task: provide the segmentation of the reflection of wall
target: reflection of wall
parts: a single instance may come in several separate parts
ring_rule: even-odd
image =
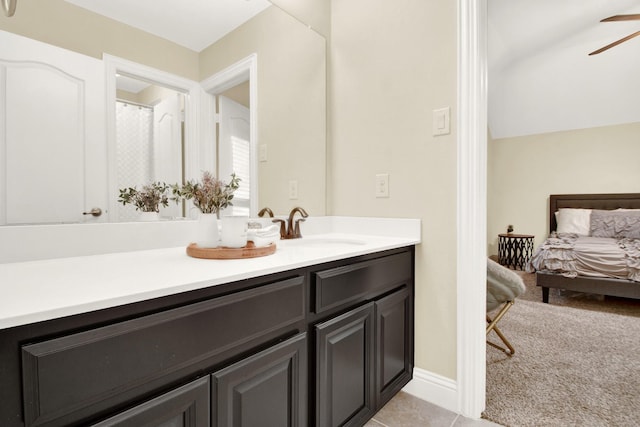
[[[138,102],[147,105],[155,105],[159,103],[163,100],[176,95],[177,91],[158,86],[152,85],[138,92]]]
[[[116,92],[116,99],[128,101],[150,106],[154,106],[161,102],[161,101],[180,93],[170,89],[158,86],[151,85],[137,93],[133,93],[128,91],[117,89]],[[184,112],[185,104],[184,96],[180,96],[180,110]]]
[[[249,100],[250,102],[250,92],[249,83],[248,81],[237,85],[225,91],[221,95],[233,100],[244,106],[248,108],[250,107]]]
[[[73,5],[63,0],[48,0],[44,1],[19,1],[18,9],[14,17],[0,19],[0,29],[12,32],[100,59],[104,52],[195,80],[198,66],[198,53],[185,48],[161,38],[114,21]]]
[[[201,81],[256,51],[258,67],[258,145],[267,145],[268,161],[259,163],[259,207],[268,206],[278,214],[286,214],[296,205],[302,206],[312,215],[325,215],[325,137],[326,133],[325,110],[325,39],[276,7],[270,7],[244,25],[201,53]],[[288,184],[289,180],[298,180],[298,200],[288,200]]]
[[[497,254],[497,234],[505,232],[508,224],[513,224],[517,233],[534,234],[537,247],[548,233],[548,198],[550,194],[639,192],[640,170],[637,163],[640,156],[640,123],[631,124],[493,140],[488,145],[488,215],[487,237],[489,254]]]
[[[118,89],[117,91],[116,89],[116,99],[120,100],[124,100],[132,102],[139,103],[137,94],[127,91]]]
[[[450,378],[456,378],[456,149],[455,118],[452,122],[453,134],[437,137],[432,136],[431,110],[450,106],[453,119],[456,113],[456,1],[397,0],[340,0],[332,2],[332,45],[330,59],[329,119],[331,126],[328,167],[330,180],[327,193],[330,214],[343,215],[421,218],[423,243],[416,250],[416,367]],[[374,198],[376,173],[390,173],[390,198]]]

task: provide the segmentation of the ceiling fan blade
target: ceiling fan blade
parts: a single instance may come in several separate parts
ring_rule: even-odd
[[[603,47],[593,52],[589,53],[589,56],[598,54],[603,52],[622,43],[640,35],[640,31],[631,34],[606,46]]]
[[[601,20],[600,22],[606,22],[623,21],[627,21],[640,20],[640,14],[627,14],[623,15],[617,15],[606,18]]]

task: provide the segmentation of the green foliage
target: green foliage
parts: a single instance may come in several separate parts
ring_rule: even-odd
[[[139,210],[143,212],[159,212],[159,206],[167,207],[169,203],[169,199],[167,193],[170,187],[166,184],[161,182],[154,182],[143,186],[141,190],[139,190],[135,187],[131,187],[119,190],[120,193],[118,201],[122,203],[123,205],[132,204]]]
[[[171,186],[173,196],[172,199],[177,201],[181,199],[188,200],[193,200],[194,205],[203,213],[216,213],[232,204],[233,194],[239,187],[240,179],[233,172],[231,175],[231,180],[228,184],[216,178],[209,171],[203,171],[201,182],[189,181],[180,187],[178,184]]]

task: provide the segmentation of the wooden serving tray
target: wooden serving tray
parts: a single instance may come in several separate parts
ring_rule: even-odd
[[[208,248],[201,248],[196,243],[192,243],[187,246],[186,251],[187,255],[197,258],[210,259],[238,259],[259,257],[273,254],[276,250],[276,244],[272,243],[266,246],[260,247],[256,247],[252,241],[248,241],[246,246],[241,248],[230,248],[226,247]]]

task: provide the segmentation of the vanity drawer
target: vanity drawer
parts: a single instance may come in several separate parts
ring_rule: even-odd
[[[119,323],[43,342],[22,347],[25,425],[67,425],[102,411],[106,412],[130,400],[227,360],[239,353],[257,347],[295,330],[304,317],[304,278],[299,276],[287,280]]]
[[[357,263],[312,273],[312,283],[314,287],[314,300],[313,305],[316,313],[320,313],[341,305],[364,298],[369,299],[387,291],[400,284],[412,279],[413,265],[413,257],[411,252],[403,252],[376,259]]]

